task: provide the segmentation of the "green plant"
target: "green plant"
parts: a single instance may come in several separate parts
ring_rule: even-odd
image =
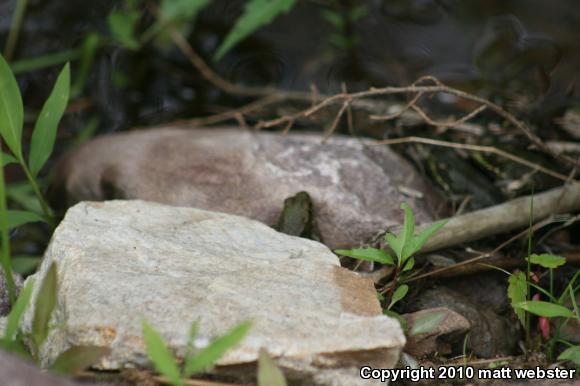
[[[568,346],[557,359],[564,360],[570,360],[580,367],[580,346],[572,344],[560,338],[560,332],[562,328],[570,319],[575,318],[580,322],[580,314],[576,301],[576,293],[580,289],[580,285],[575,286],[576,281],[580,275],[580,271],[577,271],[560,295],[554,293],[554,270],[566,263],[566,258],[550,254],[532,254],[533,222],[533,197],[530,204],[528,235],[528,242],[527,267],[526,272],[518,272],[512,273],[493,267],[508,274],[508,297],[516,315],[525,330],[527,347],[530,348],[530,326],[531,320],[530,315],[536,315],[543,335],[547,340],[547,353],[550,360],[554,357],[557,343]],[[533,271],[536,267],[549,270],[549,289],[547,290],[538,285]],[[532,297],[531,288],[537,289],[538,294]],[[544,295],[548,301],[539,300],[540,294]],[[552,334],[550,326],[551,320],[555,327]],[[565,305],[568,301],[572,304],[571,308]]]
[[[12,274],[12,264],[10,254],[10,242],[8,230],[15,227],[29,222],[46,221],[52,224],[54,220],[50,209],[40,189],[38,181],[38,174],[52,152],[59,122],[67,105],[70,86],[70,72],[68,64],[64,67],[56,81],[52,91],[45,103],[36,122],[29,145],[30,149],[27,163],[25,160],[22,148],[22,136],[24,112],[21,95],[15,78],[7,62],[0,54],[0,135],[12,154],[5,154],[0,150],[0,238],[2,245],[0,262],[6,279],[8,291],[11,303],[15,302],[16,292]],[[6,203],[7,189],[4,178],[4,167],[11,163],[19,163],[38,201],[41,212],[8,210]]]
[[[46,101],[37,119],[31,138],[28,162],[25,161],[22,149],[22,136],[24,111],[21,95],[15,78],[7,62],[0,55],[0,133],[12,155],[2,154],[3,165],[13,162],[18,163],[24,172],[41,206],[43,215],[46,221],[52,222],[52,213],[45,199],[40,190],[38,180],[38,174],[52,152],[55,142],[57,129],[68,102],[70,86],[70,73],[69,64],[65,65],[57,79],[50,95]]]
[[[22,290],[8,317],[4,335],[0,340],[0,348],[11,352],[15,352],[26,357],[31,357],[36,363],[40,363],[40,352],[50,332],[50,319],[56,305],[58,287],[57,268],[56,263],[52,263],[42,281],[37,293],[30,332],[23,332],[20,326],[21,320],[32,298],[34,281],[30,279]],[[110,353],[110,349],[106,347],[90,346],[73,346],[59,355],[49,369],[57,373],[73,374],[84,369]]]
[[[258,367],[258,375],[257,373],[258,386],[287,386],[286,380],[282,372],[276,365],[274,361],[265,349],[261,348],[259,352]]]
[[[213,340],[210,344],[201,349],[197,349],[195,344],[198,328],[197,323],[193,323],[190,331],[187,351],[184,360],[184,365],[180,368],[177,359],[169,350],[163,339],[160,335],[147,321],[143,321],[142,330],[148,356],[151,361],[158,372],[164,376],[175,386],[183,386],[183,380],[208,369],[228,350],[238,344],[245,336],[251,327],[251,322],[247,321],[236,326],[229,331]]]
[[[389,310],[399,301],[405,297],[409,289],[408,285],[404,283],[407,277],[407,273],[412,270],[415,264],[414,256],[433,235],[446,224],[448,220],[441,220],[429,226],[416,235],[415,232],[415,220],[412,210],[408,204],[404,203],[400,205],[405,214],[404,224],[399,236],[389,232],[385,235],[385,240],[394,253],[395,258],[388,252],[384,250],[375,248],[365,248],[346,250],[335,250],[337,254],[348,256],[353,258],[392,266],[395,268],[393,276],[393,280],[388,291],[390,295],[388,299],[387,311]]]

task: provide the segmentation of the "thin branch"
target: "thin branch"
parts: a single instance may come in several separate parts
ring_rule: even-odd
[[[497,148],[490,146],[486,146],[466,144],[462,144],[446,141],[420,137],[411,136],[400,138],[390,139],[375,141],[372,145],[390,145],[408,143],[419,143],[436,146],[468,150],[487,153],[492,153],[535,170],[537,170],[545,174],[566,182],[570,179],[567,176],[529,161]]]

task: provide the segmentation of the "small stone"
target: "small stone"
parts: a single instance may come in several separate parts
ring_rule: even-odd
[[[405,352],[416,357],[422,357],[435,354],[451,355],[454,347],[462,346],[464,336],[469,330],[471,326],[468,320],[459,314],[447,308],[440,307],[422,310],[414,313],[403,315],[407,322],[409,334],[405,348]],[[413,332],[421,321],[423,325],[428,324],[429,328],[424,331],[418,331],[414,334]]]

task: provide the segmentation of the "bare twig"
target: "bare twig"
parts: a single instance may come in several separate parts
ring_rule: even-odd
[[[390,145],[406,143],[420,143],[429,145],[438,146],[475,151],[479,152],[492,153],[528,167],[532,169],[537,170],[565,182],[569,181],[569,177],[529,161],[497,148],[490,146],[486,146],[466,144],[460,144],[452,142],[412,136],[411,137],[407,137],[383,140],[374,142],[374,145]]]

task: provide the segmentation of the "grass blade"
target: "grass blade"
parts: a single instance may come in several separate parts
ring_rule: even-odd
[[[268,24],[278,16],[291,10],[297,0],[249,0],[246,4],[244,12],[236,21],[234,26],[219,47],[215,55],[216,60],[220,59],[236,45],[242,40],[254,32],[261,27]]]
[[[15,78],[8,64],[0,54],[0,133],[8,147],[17,158],[21,158],[22,151],[21,148],[21,141],[23,122],[23,104],[19,88]]]
[[[52,91],[49,97],[46,101],[37,120],[32,136],[29,158],[29,167],[33,176],[36,176],[51,154],[54,146],[58,126],[68,103],[70,88],[70,65],[67,63],[63,68],[56,81]]]
[[[174,357],[170,352],[162,338],[159,334],[147,321],[143,321],[142,327],[144,340],[146,344],[147,353],[156,370],[171,381],[174,386],[183,386],[178,366]]]
[[[358,248],[360,249],[342,250],[335,250],[335,254],[336,253],[340,255],[351,257],[356,259],[369,261],[389,265],[394,265],[393,259],[386,251],[374,248]]]
[[[33,212],[28,211],[14,210],[7,210],[6,214],[8,222],[8,227],[12,229],[25,224],[35,222],[41,222],[46,220],[43,217]]]
[[[21,290],[20,294],[11,311],[7,318],[7,322],[5,331],[4,338],[10,340],[15,340],[17,335],[20,322],[21,318],[30,302],[31,296],[32,295],[33,281],[29,280],[25,287]]]
[[[258,386],[288,386],[284,376],[282,372],[278,367],[270,356],[265,349],[261,348],[259,352],[258,369]]]
[[[49,268],[42,282],[36,299],[34,315],[32,325],[32,337],[38,350],[41,347],[48,335],[50,318],[57,302],[57,291],[58,287],[57,272],[57,268],[56,263],[53,262]]]
[[[197,355],[189,360],[186,364],[184,372],[185,377],[189,377],[194,374],[201,372],[212,366],[225,352],[239,343],[246,335],[251,327],[252,323],[247,321],[235,327],[225,334],[215,339],[210,345],[205,348]]]

